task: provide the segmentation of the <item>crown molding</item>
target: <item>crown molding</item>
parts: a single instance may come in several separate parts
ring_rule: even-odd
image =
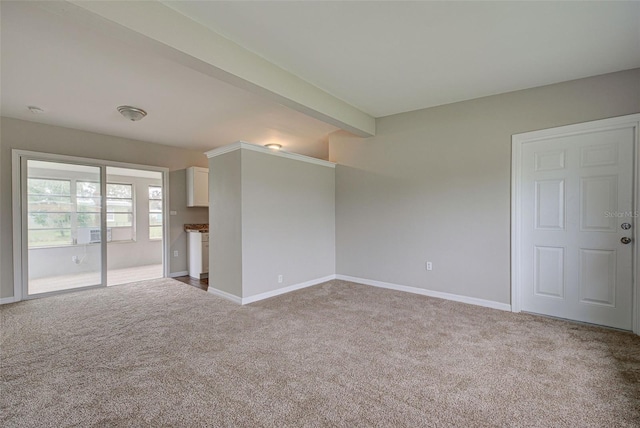
[[[331,162],[320,159],[294,153],[266,148],[266,147],[242,141],[237,141],[237,142],[224,146],[205,152],[205,155],[209,158],[220,156],[233,151],[242,149],[254,151],[269,155],[281,157],[333,168],[335,168],[336,164]]]
[[[237,141],[237,142],[227,145],[208,151],[204,153],[208,158],[216,157],[240,149],[243,143],[248,144],[241,141]]]

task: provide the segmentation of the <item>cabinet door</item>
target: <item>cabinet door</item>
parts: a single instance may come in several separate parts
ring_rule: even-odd
[[[209,242],[207,241],[203,241],[202,244],[202,273],[208,273],[209,263]]]
[[[188,240],[188,258],[189,262],[188,264],[189,276],[196,278],[200,278],[203,269],[202,262],[202,247],[201,234],[196,232],[187,232]]]
[[[208,199],[208,169],[195,167],[187,168],[187,206],[192,207],[208,207],[209,203]]]
[[[194,171],[194,206],[209,206],[208,195],[208,170],[198,169]]]

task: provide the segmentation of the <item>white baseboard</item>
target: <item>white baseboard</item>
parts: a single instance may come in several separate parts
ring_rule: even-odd
[[[400,291],[464,303],[506,311],[511,311],[511,305],[503,303],[470,297],[448,293],[389,283],[344,275],[330,275],[324,277],[285,287],[271,291],[242,298],[220,290],[209,287],[208,292],[239,304],[243,305],[255,302],[315,285],[335,279],[383,288]]]
[[[267,292],[258,294],[244,298],[242,298],[242,305],[246,304],[251,303],[273,297],[290,292],[315,285],[335,279],[337,277],[334,275],[330,275],[328,276],[296,284],[282,288]]]
[[[226,292],[216,289],[213,288],[209,286],[207,291],[212,294],[223,298],[231,301],[238,304],[242,304],[242,298]]]
[[[315,285],[335,279],[335,275],[330,275],[328,276],[296,284],[275,290],[243,298],[211,287],[208,288],[208,292],[215,295],[242,305],[248,304],[297,290]]]
[[[367,285],[417,294],[448,300],[485,307],[506,311],[511,311],[511,305],[503,303],[481,299],[459,295],[407,286],[355,277],[343,275],[336,275],[336,279]]]
[[[5,304],[13,303],[16,302],[15,296],[11,296],[13,297],[0,298],[0,305]]]
[[[169,273],[169,277],[172,278],[184,276],[186,276],[188,275],[188,271],[178,271],[180,272],[175,272]]]

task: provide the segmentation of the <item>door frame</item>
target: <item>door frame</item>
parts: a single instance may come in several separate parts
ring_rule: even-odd
[[[511,304],[512,312],[521,312],[521,268],[520,263],[521,227],[520,213],[521,201],[520,187],[522,183],[522,149],[525,144],[543,141],[560,137],[584,134],[599,131],[629,128],[634,128],[634,139],[633,146],[634,154],[633,177],[633,199],[632,204],[634,215],[640,211],[640,158],[639,154],[640,126],[640,114],[628,115],[552,128],[512,135],[511,215]],[[633,250],[632,285],[633,294],[632,313],[632,329],[634,333],[640,334],[640,288],[638,284],[638,268],[640,264],[639,244],[638,246],[640,220],[633,231],[632,252]]]
[[[34,160],[69,163],[100,167],[102,197],[106,199],[106,167],[115,167],[135,169],[158,172],[162,174],[163,198],[163,277],[169,277],[169,253],[170,247],[169,233],[170,229],[169,202],[169,168],[163,167],[128,163],[89,158],[13,149],[12,154],[12,201],[13,245],[14,302],[23,300],[43,297],[75,291],[97,288],[106,287],[107,264],[106,215],[106,204],[103,203],[101,221],[102,271],[101,284],[68,290],[57,291],[30,296],[26,292],[28,275],[26,271],[29,263],[23,263],[28,252],[26,227],[23,228],[24,213],[27,208],[22,206],[23,196],[22,183],[26,173],[22,167],[23,161]]]

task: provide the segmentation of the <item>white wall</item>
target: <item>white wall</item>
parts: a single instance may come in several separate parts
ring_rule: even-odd
[[[337,274],[345,275],[472,297],[510,304],[510,214],[511,134],[640,112],[640,69],[627,71],[478,99],[381,118],[377,122],[377,136],[360,140],[343,132],[330,135],[330,159],[339,164],[336,171]],[[426,260],[433,261],[433,271],[426,272]]]
[[[245,298],[326,277],[335,273],[335,168],[246,149],[239,149],[210,159],[210,258],[209,287]],[[278,282],[278,275],[283,275],[283,283]]]
[[[328,167],[249,150],[242,150],[242,229],[243,297],[248,297],[335,274],[335,168]],[[283,275],[283,283],[278,283],[278,275]]]
[[[11,181],[11,149],[17,149],[82,157],[154,166],[167,167],[173,172],[183,170],[190,166],[207,167],[207,159],[202,153],[173,147],[53,126],[2,117],[0,123],[0,298],[6,298],[13,295],[13,263]],[[180,197],[180,189],[170,188],[175,192],[170,197],[170,210],[177,211],[178,215],[169,217],[171,248],[182,250],[178,258],[170,257],[170,272],[178,272],[186,270],[186,234],[181,227],[185,223],[207,223],[207,208],[187,208],[185,199]],[[170,179],[177,174],[170,174]]]
[[[209,288],[216,289],[238,297],[242,297],[242,199],[241,176],[241,153],[237,150],[209,159],[209,232]]]

